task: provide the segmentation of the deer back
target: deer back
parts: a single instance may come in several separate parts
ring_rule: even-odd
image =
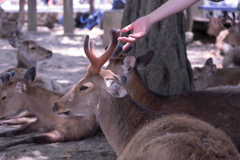
[[[128,90],[124,85],[127,79],[122,76],[118,76],[109,70],[99,69],[103,65],[98,65],[96,56],[89,58],[93,62],[88,71],[82,79],[65,95],[53,106],[53,111],[59,114],[63,113],[76,116],[80,114],[95,115],[102,129],[110,144],[116,152],[120,159],[157,159],[156,157],[163,157],[166,159],[172,159],[177,157],[179,159],[189,159],[193,158],[198,159],[204,158],[209,159],[217,159],[220,155],[226,159],[239,159],[238,153],[235,147],[225,133],[216,129],[207,123],[194,119],[189,116],[174,115],[165,117],[164,114],[157,113],[140,106],[134,102],[129,94]],[[95,55],[86,48],[85,51],[88,56]],[[205,140],[211,143],[204,143]],[[168,140],[163,140],[167,137]],[[133,149],[131,153],[131,148]]]

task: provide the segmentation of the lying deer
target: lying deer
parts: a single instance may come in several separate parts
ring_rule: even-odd
[[[12,34],[8,37],[9,42],[12,46],[13,47],[17,49],[17,67],[11,68],[4,72],[5,73],[9,72],[14,71],[15,74],[14,77],[15,78],[23,77],[28,68],[35,67],[37,67],[37,62],[43,60],[48,59],[52,57],[52,51],[42,47],[35,42],[35,41],[22,38],[22,35]],[[62,90],[59,84],[58,84],[44,75],[38,74],[34,81],[34,83],[38,86],[51,90],[60,91]],[[29,115],[28,111],[27,114],[22,114],[17,117],[20,117],[28,115]],[[0,115],[0,118],[13,118],[11,117],[1,117]],[[9,112],[14,111],[13,109],[9,109]]]
[[[222,20],[223,21],[222,19],[218,18],[212,16],[210,19],[209,24],[207,29],[207,33],[208,35],[212,35],[216,37],[218,36],[221,31],[226,29],[225,25],[224,27]]]
[[[195,67],[194,70],[194,80],[195,90],[205,90],[212,87],[223,86],[233,86],[233,88],[239,84],[240,82],[240,68],[229,68],[217,69],[215,64],[213,64],[213,62],[212,58],[209,58],[206,62],[204,66],[200,68],[201,67]]]
[[[42,134],[28,137],[21,140],[17,141],[7,144],[0,145],[0,149],[4,149],[12,146],[24,143],[42,143],[63,142],[77,140],[87,137],[94,134],[99,127],[98,123],[96,122],[95,115],[90,115],[82,116],[82,115],[66,117],[58,117],[55,113],[51,112],[53,103],[59,99],[64,95],[57,93],[41,88],[31,83],[33,82],[36,73],[32,67],[24,76],[26,78],[14,79],[14,81],[9,81],[10,77],[4,76],[2,79],[4,85],[2,86],[0,94],[1,99],[0,104],[0,109],[7,108],[14,104],[18,106],[18,110],[19,109],[23,108],[35,114],[38,119],[34,122],[24,125],[18,129],[1,133],[0,132],[0,137],[8,137],[23,134],[35,132],[43,132]],[[115,32],[111,30],[112,41],[106,53],[109,54],[113,52],[117,45],[117,37]],[[17,104],[15,102],[16,98],[18,100]],[[104,64],[99,63],[99,66]]]
[[[226,68],[240,66],[240,35],[240,23],[238,23],[229,28],[221,31],[217,37],[216,40],[216,49],[220,51],[220,54],[224,56],[223,62],[222,64],[223,68]]]
[[[46,143],[63,142],[79,140],[94,134],[99,127],[96,121],[95,116],[80,116],[60,117],[53,113],[51,106],[59,99],[64,95],[62,94],[47,90],[43,88],[39,87],[32,83],[34,79],[36,73],[34,68],[30,68],[24,76],[26,78],[19,78],[12,81],[5,81],[2,85],[0,95],[0,109],[1,113],[13,107],[17,110],[25,109],[37,116],[37,120],[31,122],[23,125],[19,128],[6,132],[0,133],[0,137],[10,137],[30,133],[38,133],[31,136],[26,136],[19,140],[5,144],[0,144],[0,150],[16,145],[26,143]]]
[[[231,138],[234,143],[240,151],[240,127],[238,127],[240,123],[240,119],[238,118],[240,113],[240,93],[213,93],[204,91],[204,92],[196,91],[198,92],[189,92],[173,95],[162,95],[154,92],[148,89],[142,80],[138,72],[138,70],[142,69],[149,64],[153,56],[153,51],[150,51],[144,55],[137,58],[134,56],[127,56],[121,52],[114,54],[110,59],[107,68],[114,72],[116,74],[125,76],[127,78],[126,87],[129,91],[134,101],[141,105],[165,115],[176,113],[184,113],[200,119],[211,124],[217,128],[220,128],[228,134]]]
[[[6,19],[4,19],[4,15],[5,15],[4,11],[0,6],[0,36],[1,38],[5,38],[12,33],[19,33],[17,34],[21,33],[21,28],[22,28],[21,24],[17,21],[10,20]]]
[[[88,45],[89,37],[87,36],[85,40],[84,47],[85,52],[91,63],[91,65],[83,78],[65,95],[53,106],[53,111],[59,114],[66,114],[69,116],[76,116],[80,114],[95,115],[108,141],[117,154],[119,160],[132,159],[130,160],[141,159],[156,159],[171,160],[176,159],[180,160],[193,159],[226,159],[236,160],[240,158],[237,150],[234,145],[226,134],[207,123],[187,115],[177,114],[167,115],[163,113],[156,113],[141,106],[134,102],[128,92],[128,89],[123,85],[126,81],[125,77],[116,75],[109,70],[101,69],[102,65],[106,62],[112,53],[106,53],[97,58],[97,53],[89,50]]]
[[[52,52],[52,51],[45,48],[44,48],[35,42],[35,41],[23,38],[22,35],[17,34],[13,33],[14,34],[9,35],[8,38],[10,44],[13,48],[17,49],[17,68],[23,68],[28,69],[32,67],[38,68],[37,67],[37,62],[40,61],[51,58],[53,53]]]

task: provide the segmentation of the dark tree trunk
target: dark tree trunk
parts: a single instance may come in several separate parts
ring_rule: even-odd
[[[191,65],[188,59],[186,54],[185,39],[185,18],[183,12],[181,12],[166,19],[154,25],[146,36],[138,40],[134,43],[134,47],[131,53],[137,57],[144,54],[150,50],[154,50],[155,54],[151,63],[143,70],[140,73],[145,83],[150,89],[163,94],[172,94],[179,93],[190,90],[194,90],[192,76],[193,78]],[[123,18],[122,21],[122,27],[126,26],[138,18],[147,14],[151,12],[167,1],[165,0],[127,0],[125,5]],[[124,34],[122,35],[126,36],[129,34]]]

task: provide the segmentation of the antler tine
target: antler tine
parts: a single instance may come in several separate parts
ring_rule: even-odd
[[[89,60],[91,64],[91,65],[88,69],[88,71],[93,72],[92,70],[94,70],[93,65],[94,67],[97,63],[97,57],[94,56],[89,49],[89,36],[88,34],[85,38],[84,45],[84,49],[85,53]]]
[[[110,58],[111,60],[115,60],[118,59],[119,54],[122,52],[122,47],[123,49],[122,45],[118,45],[114,51],[111,57]]]
[[[94,54],[95,57],[100,57],[100,55],[96,52],[95,48],[94,43],[93,41],[90,41],[90,50],[92,54]]]
[[[118,29],[111,29],[110,32],[111,38],[111,42],[108,48],[104,54],[100,57],[100,62],[98,62],[102,65],[101,66],[107,61],[114,51],[118,45],[118,38],[120,35],[121,31]]]
[[[84,44],[84,49],[85,53],[89,59],[91,63],[91,65],[88,69],[89,72],[94,74],[98,74],[100,72],[101,68],[103,65],[109,58],[110,57],[117,46],[118,44],[118,38],[120,35],[120,30],[112,29],[110,31],[112,41],[111,42],[109,46],[110,46],[102,56],[98,57],[96,56],[98,55],[95,49],[94,44],[91,40],[90,45],[90,51],[88,46],[89,40],[89,36],[86,36]]]

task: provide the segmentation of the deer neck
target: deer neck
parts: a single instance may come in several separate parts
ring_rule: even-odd
[[[28,104],[24,106],[24,110],[25,109],[36,115],[41,121],[47,121],[49,124],[49,118],[58,118],[58,116],[54,113],[52,111],[52,107],[55,102],[61,98],[64,94],[50,91],[47,90],[39,87],[33,87],[28,89],[32,91],[27,96],[27,98]]]
[[[99,103],[97,107],[97,112],[96,116],[101,128],[105,135],[108,140],[108,141],[117,154],[117,155],[121,155],[126,145],[141,127],[152,120],[154,120],[158,115],[155,113],[149,110],[147,110],[141,107],[133,101],[130,97],[131,96],[126,96],[123,98],[110,99],[112,100],[103,99],[99,100]]]
[[[17,68],[24,68],[28,69],[32,67],[35,67],[37,70],[37,62],[30,61],[26,59],[22,54],[21,56],[21,54],[18,50],[17,57]]]
[[[158,98],[158,101],[160,97],[161,96],[156,93],[155,93],[149,89],[147,87],[143,81],[139,73],[138,73],[136,68],[134,68],[134,72],[132,72],[127,78],[127,82],[126,87],[129,90],[134,101],[143,106],[150,107],[151,107],[152,103],[154,103]]]

